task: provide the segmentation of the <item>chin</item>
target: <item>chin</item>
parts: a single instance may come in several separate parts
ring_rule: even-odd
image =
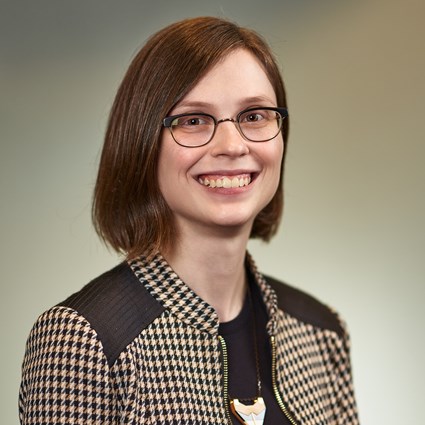
[[[247,228],[247,227],[251,228],[254,221],[254,218],[250,215],[248,216],[244,214],[238,215],[234,213],[230,215],[224,215],[221,217],[215,217],[213,223],[218,226],[225,228],[237,230],[237,229],[241,230]]]

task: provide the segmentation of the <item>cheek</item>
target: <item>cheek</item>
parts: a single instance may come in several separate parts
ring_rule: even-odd
[[[161,141],[158,166],[159,180],[165,178],[170,175],[175,173],[182,161],[180,157],[182,156],[180,146],[175,143],[170,134],[164,133]]]
[[[158,175],[159,188],[164,197],[165,197],[167,189],[172,181],[174,180],[172,176],[175,175],[174,167],[176,163],[173,159],[173,152],[174,146],[172,145],[173,141],[169,139],[170,135],[164,134],[161,140],[160,150],[159,154],[157,171]]]
[[[283,158],[284,148],[283,139],[280,137],[281,138],[277,139],[275,144],[271,145],[270,144],[270,148],[267,152],[267,160],[269,165],[273,170],[275,172],[280,174],[281,167]]]
[[[158,164],[158,180],[161,192],[172,186],[176,185],[190,178],[190,173],[191,167],[199,160],[199,152],[194,150],[183,147],[177,144],[172,140],[170,135],[164,135],[161,141],[161,145]]]
[[[278,188],[281,180],[282,170],[282,165],[284,149],[283,140],[280,140],[269,152],[268,158],[269,162],[268,163],[270,171],[270,187],[273,193],[273,195]]]

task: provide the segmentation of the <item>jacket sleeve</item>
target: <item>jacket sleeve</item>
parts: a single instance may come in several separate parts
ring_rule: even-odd
[[[350,357],[350,341],[348,332],[345,323],[337,313],[335,314],[343,331],[342,335],[335,342],[330,348],[330,358],[327,364],[329,373],[332,378],[328,384],[331,386],[330,393],[334,395],[335,402],[332,414],[332,423],[339,424],[343,424],[358,425],[359,423],[357,408],[355,398],[352,371]]]
[[[28,339],[22,369],[22,378],[19,397],[19,412],[21,425],[46,424],[113,424],[116,420],[116,404],[111,383],[108,363],[104,354],[102,345],[89,323],[74,310],[63,307],[54,307],[39,317],[32,330]]]

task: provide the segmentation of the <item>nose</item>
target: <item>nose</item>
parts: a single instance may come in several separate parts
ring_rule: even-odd
[[[241,135],[234,120],[230,118],[226,119],[223,119],[217,122],[217,127],[212,141],[211,142],[211,154],[214,156],[224,155],[237,157],[245,155],[250,152],[245,139]]]

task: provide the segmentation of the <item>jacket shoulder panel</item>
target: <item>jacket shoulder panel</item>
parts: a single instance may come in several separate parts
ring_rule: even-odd
[[[343,339],[345,335],[345,330],[338,316],[334,311],[314,297],[300,290],[280,281],[268,276],[264,276],[269,285],[273,288],[277,295],[279,308],[294,317],[304,322],[320,328],[336,332]]]
[[[67,307],[76,311],[88,321],[97,334],[103,346],[104,352],[110,366],[112,365],[126,346],[138,336],[140,332],[144,329],[164,311],[164,307],[153,298],[137,278],[126,263],[122,263],[93,280],[76,293],[72,295],[57,306]]]

